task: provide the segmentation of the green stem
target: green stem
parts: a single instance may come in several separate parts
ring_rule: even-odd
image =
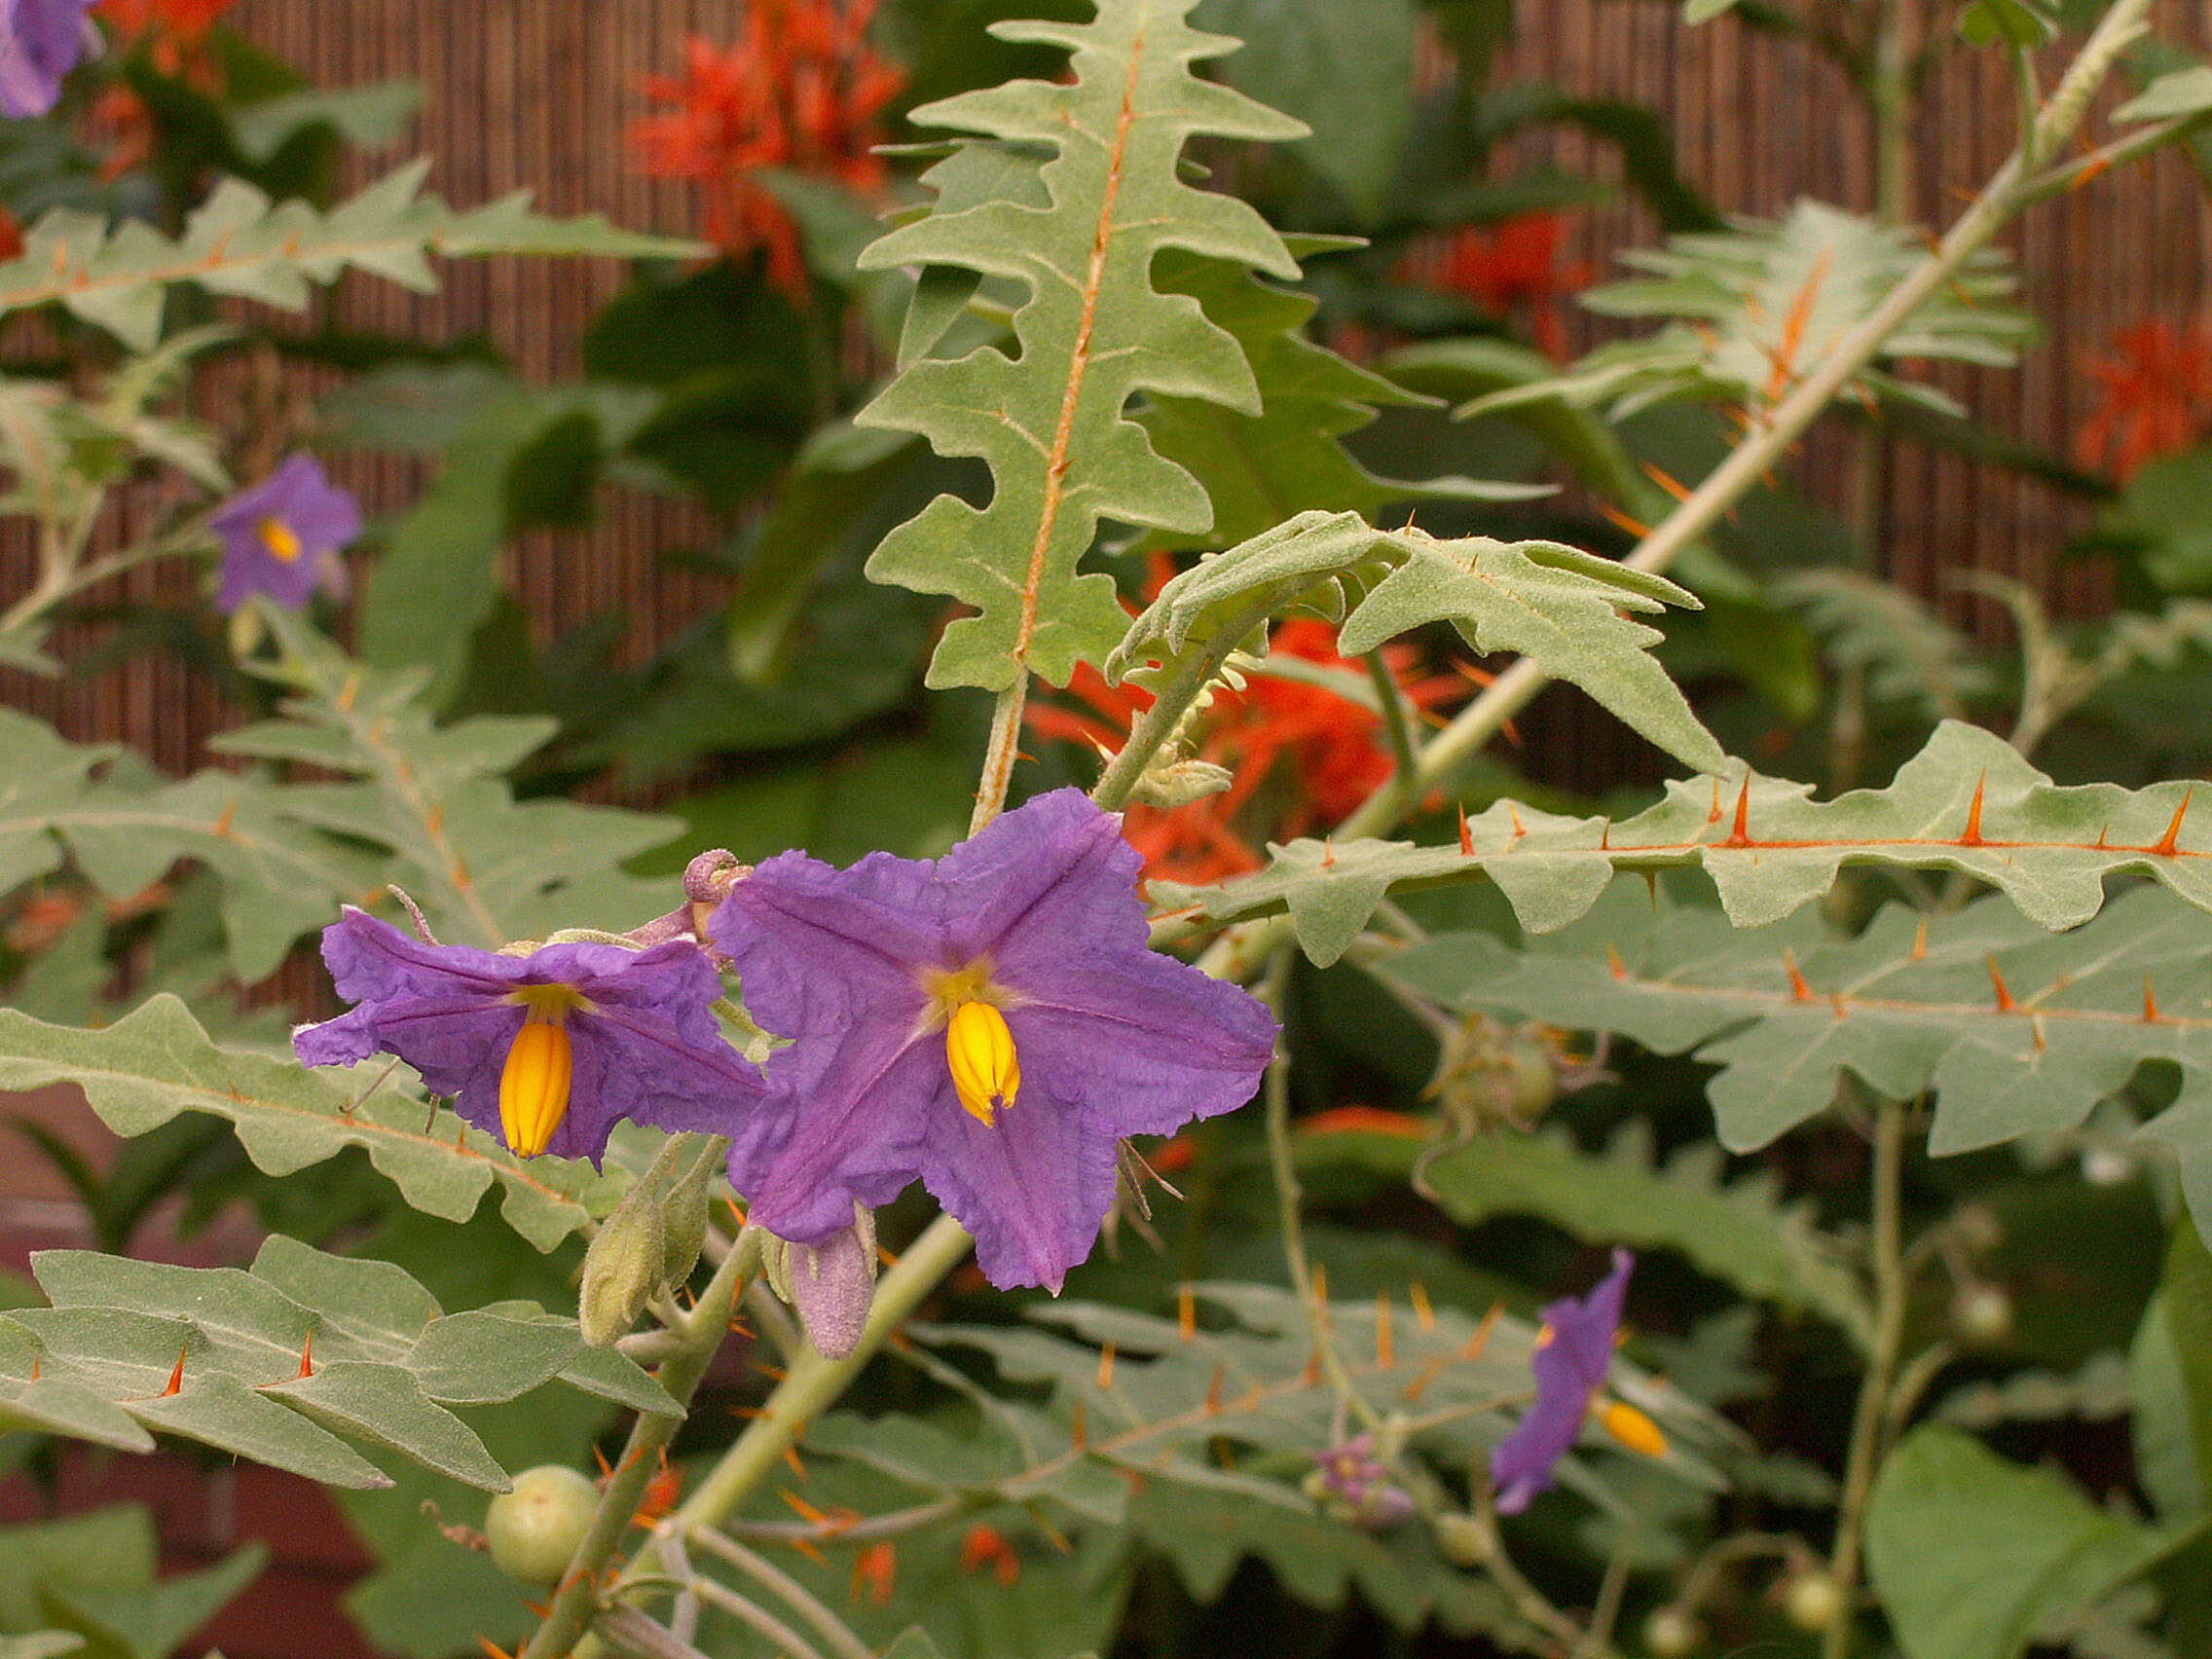
[[[755,1551],[713,1529],[695,1528],[690,1535],[700,1547],[729,1563],[777,1595],[821,1636],[827,1646],[842,1659],[876,1659],[865,1642],[835,1614],[795,1580]]]
[[[1155,756],[1172,740],[1192,706],[1241,642],[1266,621],[1270,608],[1265,604],[1253,606],[1216,631],[1208,647],[1192,651],[1175,663],[1166,681],[1158,688],[1153,704],[1134,724],[1127,740],[1108,764],[1091,793],[1093,801],[1108,812],[1124,807]]]
[[[1395,805],[1399,813],[1411,810],[1416,801],[1411,793],[1419,771],[1419,755],[1408,705],[1390,666],[1380,648],[1365,655],[1364,662],[1377,696],[1393,763],[1392,784],[1397,787],[1402,797]]]
[[[1018,753],[1028,683],[1028,671],[1017,667],[1015,680],[999,694],[969,834],[974,835],[995,819],[1004,808],[1011,788],[1012,774]]]
[[[696,1529],[717,1527],[737,1511],[813,1419],[841,1396],[889,1336],[968,1254],[974,1242],[971,1236],[951,1216],[939,1216],[878,1284],[864,1336],[851,1354],[831,1362],[809,1350],[796,1358],[760,1412],[669,1522],[687,1536]],[[532,1652],[521,1659],[551,1659]]]
[[[656,1474],[660,1456],[685,1419],[678,1416],[638,1415],[613,1475],[608,1481],[591,1521],[542,1622],[516,1659],[566,1659],[599,1607],[600,1580],[634,1517],[647,1483]],[[719,1264],[682,1330],[682,1346],[663,1363],[656,1377],[681,1408],[686,1408],[724,1338],[742,1281],[756,1264],[765,1235],[750,1228]]]
[[[1874,1299],[1874,1327],[1870,1351],[1855,1416],[1829,1569],[1846,1608],[1823,1635],[1823,1659],[1848,1659],[1857,1627],[1850,1609],[1860,1578],[1864,1514],[1879,1464],[1881,1444],[1899,1355],[1906,1307],[1907,1280],[1901,1245],[1902,1164],[1907,1112],[1903,1104],[1884,1098],[1877,1107],[1871,1178],[1871,1260]]]

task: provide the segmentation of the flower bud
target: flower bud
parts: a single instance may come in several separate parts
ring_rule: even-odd
[[[2013,1309],[2010,1297],[2001,1286],[1983,1283],[1962,1287],[1952,1302],[1950,1321],[1955,1338],[1967,1346],[1985,1347],[2002,1344],[2010,1336],[2013,1328]]]
[[[856,1203],[854,1224],[814,1244],[772,1238],[762,1261],[772,1289],[796,1311],[813,1346],[824,1359],[840,1360],[854,1351],[865,1332],[876,1278],[877,1259],[872,1212]]]
[[[585,1341],[593,1346],[610,1346],[631,1330],[644,1307],[665,1282],[662,1272],[668,1254],[660,1196],[653,1181],[641,1179],[603,1224],[585,1256],[578,1301],[578,1322]]]
[[[662,1212],[664,1255],[660,1282],[672,1287],[683,1285],[689,1278],[703,1248],[709,1222],[717,1160],[710,1158],[694,1158],[692,1167],[670,1188]]]
[[[1706,1632],[1694,1615],[1675,1607],[1667,1606],[1655,1610],[1646,1621],[1642,1633],[1643,1643],[1654,1659],[1684,1659],[1704,1645]]]
[[[1784,1610],[1788,1620],[1795,1628],[1808,1633],[1818,1633],[1830,1627],[1844,1611],[1844,1596],[1836,1580],[1825,1572],[1814,1570],[1801,1573],[1788,1584],[1784,1597]]]
[[[1437,1516],[1431,1526],[1439,1552],[1448,1563],[1462,1569],[1473,1570],[1482,1567],[1490,1559],[1494,1539],[1480,1518],[1471,1514],[1453,1512]]]
[[[1131,800],[1163,809],[1174,809],[1227,790],[1234,780],[1231,771],[1213,762],[1188,758],[1165,761],[1157,760],[1148,767],[1131,792]]]

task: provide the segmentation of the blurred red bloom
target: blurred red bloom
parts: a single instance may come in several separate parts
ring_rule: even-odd
[[[2123,480],[2150,461],[2193,447],[2212,426],[2212,326],[2202,321],[2184,327],[2165,319],[2152,319],[2124,328],[2113,338],[2111,355],[2084,361],[2083,370],[2099,387],[2097,402],[2077,436],[2078,457],[2086,465],[2107,465]]]
[[[732,254],[764,249],[771,278],[802,301],[807,291],[796,229],[787,211],[759,179],[762,169],[778,168],[837,180],[862,193],[881,189],[886,167],[871,148],[881,140],[878,118],[903,83],[903,72],[871,50],[866,38],[874,0],[754,0],[740,41],[723,48],[695,36],[686,43],[683,74],[647,79],[645,93],[675,109],[636,120],[627,136],[646,175],[692,181],[703,193],[705,236]]]
[[[1468,227],[1450,234],[1430,257],[1415,256],[1410,273],[1441,291],[1457,294],[1495,316],[1525,320],[1537,346],[1552,357],[1563,359],[1568,353],[1562,301],[1592,282],[1595,273],[1587,262],[1562,263],[1561,250],[1567,223],[1564,214],[1532,211],[1485,227]]]
[[[1202,885],[1258,867],[1263,858],[1238,824],[1271,777],[1288,781],[1290,799],[1268,829],[1270,836],[1291,837],[1339,823],[1387,781],[1392,769],[1380,714],[1330,687],[1269,675],[1253,675],[1242,692],[1221,689],[1203,716],[1195,757],[1222,766],[1233,775],[1228,789],[1172,810],[1134,804],[1124,813],[1124,835],[1145,858],[1147,877]],[[1133,685],[1111,686],[1087,666],[1072,680],[1067,692],[1079,705],[1032,703],[1026,720],[1038,735],[1117,750],[1153,698]],[[1317,618],[1294,618],[1276,627],[1270,654],[1365,678],[1365,666],[1337,652],[1333,628]],[[1384,654],[1410,703],[1422,711],[1467,691],[1459,677],[1413,678],[1418,653],[1410,646],[1391,646]]]
[[[151,36],[155,65],[167,75],[178,76],[190,70],[203,71],[195,80],[210,73],[203,51],[206,34],[237,0],[100,0],[95,10],[110,22],[119,38],[129,44]]]

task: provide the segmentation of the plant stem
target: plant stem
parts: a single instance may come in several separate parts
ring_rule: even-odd
[[[1419,766],[1414,731],[1406,702],[1393,671],[1380,648],[1366,654],[1364,660],[1379,702],[1393,763],[1393,783],[1404,797],[1396,803],[1398,812],[1409,811],[1416,802],[1411,793]]]
[[[797,1582],[760,1555],[732,1538],[710,1528],[696,1528],[689,1535],[700,1547],[731,1564],[777,1595],[820,1634],[829,1648],[845,1659],[876,1659],[870,1648],[833,1612]]]
[[[1238,645],[1267,620],[1268,606],[1254,606],[1217,630],[1208,648],[1194,650],[1176,662],[1167,680],[1158,688],[1154,702],[1133,726],[1126,741],[1111,760],[1091,792],[1092,800],[1105,810],[1116,811],[1124,806],[1155,756],[1171,741],[1190,709]]]
[[[601,1577],[634,1516],[646,1484],[656,1472],[660,1453],[669,1445],[684,1418],[639,1414],[620,1459],[603,1491],[596,1511],[542,1622],[516,1659],[566,1659],[597,1609]],[[685,1409],[725,1336],[743,1279],[756,1264],[766,1235],[749,1228],[720,1263],[693,1308],[681,1334],[682,1346],[663,1363],[657,1375],[662,1386]]]
[[[1010,791],[1013,769],[1017,757],[1028,685],[1027,670],[1017,667],[1015,681],[999,693],[969,834],[974,835],[995,819],[1003,809]]]
[[[669,1525],[689,1536],[702,1528],[716,1528],[736,1512],[812,1419],[840,1397],[888,1337],[963,1259],[972,1247],[972,1236],[952,1217],[940,1215],[879,1282],[864,1335],[851,1354],[832,1362],[809,1350],[795,1357],[786,1377],[749,1425],[695,1491],[671,1517]],[[520,1659],[551,1659],[531,1652]]]
[[[1871,1186],[1872,1228],[1870,1244],[1874,1301],[1874,1332],[1856,1411],[1829,1570],[1843,1599],[1844,1609],[1823,1635],[1823,1659],[1847,1659],[1857,1625],[1850,1609],[1860,1577],[1864,1514],[1876,1473],[1902,1336],[1907,1287],[1901,1245],[1901,1187],[1906,1110],[1902,1103],[1884,1098],[1876,1110]]]
[[[702,1578],[694,1581],[690,1588],[701,1599],[745,1623],[769,1641],[784,1659],[824,1659],[819,1649],[808,1642],[787,1624],[755,1603],[714,1580]]]
[[[1382,1418],[1358,1391],[1335,1345],[1329,1309],[1318,1295],[1303,1234],[1302,1189],[1297,1176],[1290,1125],[1288,1057],[1279,1042],[1264,1082],[1265,1125],[1276,1196],[1283,1253],[1292,1286],[1308,1321],[1318,1359],[1343,1409],[1354,1415],[1371,1433],[1383,1427]],[[1290,952],[1279,949],[1270,963],[1258,998],[1278,1014],[1288,976]]]

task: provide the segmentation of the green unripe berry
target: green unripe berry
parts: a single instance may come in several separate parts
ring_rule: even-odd
[[[511,1492],[496,1496],[487,1509],[485,1531],[491,1559],[509,1576],[528,1585],[548,1586],[558,1584],[585,1534],[598,1506],[599,1493],[593,1482],[579,1472],[562,1465],[543,1465],[516,1475]]]
[[[1964,1289],[1954,1298],[1950,1317],[1954,1335],[1966,1346],[1984,1347],[2002,1344],[2011,1335],[2013,1327],[2013,1306],[2009,1296],[2001,1286],[1978,1284]]]
[[[1469,1570],[1479,1568],[1488,1561],[1490,1537],[1483,1522],[1473,1515],[1451,1512],[1436,1517],[1432,1524],[1433,1534],[1440,1554],[1451,1566]]]
[[[1693,1615],[1674,1607],[1662,1607],[1651,1614],[1645,1623],[1642,1633],[1643,1643],[1653,1659],[1685,1659],[1704,1645],[1705,1634],[1701,1624]]]
[[[1822,1571],[1808,1571],[1796,1577],[1787,1588],[1784,1599],[1784,1610],[1789,1622],[1799,1630],[1814,1633],[1827,1630],[1844,1612],[1844,1599],[1840,1587],[1832,1577]]]

